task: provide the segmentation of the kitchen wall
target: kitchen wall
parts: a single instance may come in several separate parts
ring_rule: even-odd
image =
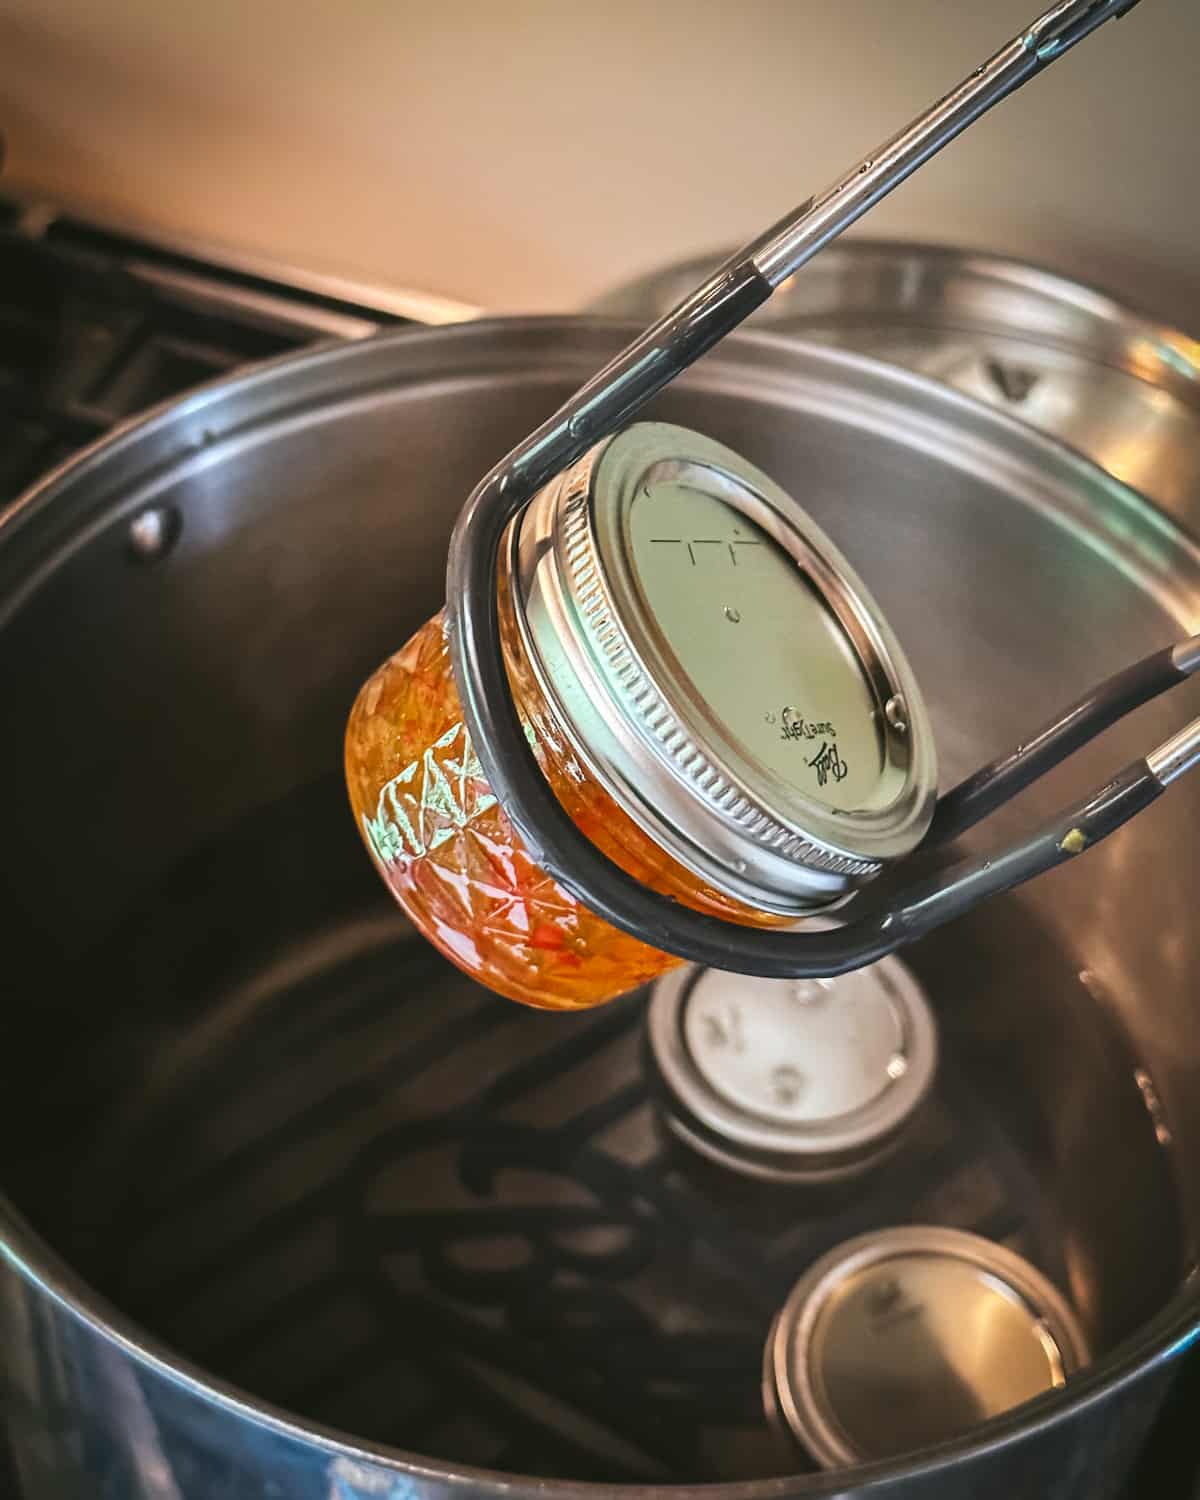
[[[661,261],[731,241],[772,220],[900,126],[1031,18],[1040,0],[614,0],[588,5],[567,0],[204,0],[0,0],[0,127],[9,141],[9,184],[343,274],[437,291],[500,309],[562,309]],[[1112,287],[1195,330],[1200,325],[1200,6],[1195,0],[1150,0],[1103,30],[981,124],[870,216],[871,233],[950,240],[1033,256]]]

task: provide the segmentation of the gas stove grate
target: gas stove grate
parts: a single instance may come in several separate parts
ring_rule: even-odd
[[[394,314],[218,266],[66,218],[41,215],[0,199],[0,506],[64,459],[132,415],[245,364],[294,350],[319,338],[361,336],[405,321]]]

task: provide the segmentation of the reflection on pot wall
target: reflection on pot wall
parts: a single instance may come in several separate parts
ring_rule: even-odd
[[[670,0],[649,8],[629,0],[589,8],[532,0],[427,5],[410,0],[359,0],[297,12],[283,0],[218,0],[199,8],[120,0],[89,8],[64,0],[0,0],[0,129],[8,136],[11,183],[328,270],[432,289],[497,308],[550,309],[579,304],[629,274],[754,232],[886,137],[1034,17],[1041,0],[926,0],[752,1],[742,6]],[[1185,326],[1200,324],[1200,198],[1193,192],[1200,9],[1187,0],[1155,0],[1097,36],[986,120],[870,217],[871,233],[948,240],[1039,258],[1116,290]]]

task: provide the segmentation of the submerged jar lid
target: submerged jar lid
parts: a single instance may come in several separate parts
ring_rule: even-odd
[[[759,470],[722,445],[677,426],[642,422],[599,444],[538,494],[511,531],[507,562],[523,645],[542,691],[587,769],[640,827],[693,874],[756,909],[790,916],[827,904],[916,846],[929,826],[936,786],[936,761],[928,715],[911,669],[877,606],[840,552],[795,501]]]
[[[887,1458],[957,1437],[979,1423],[1060,1385],[1087,1361],[1085,1338],[1067,1301],[1043,1275],[1015,1253],[972,1234],[932,1226],[896,1228],[852,1239],[814,1264],[793,1290],[768,1336],[764,1362],[764,1399],[768,1410],[827,1468]]]
[[[896,958],[888,958],[832,980],[771,980],[707,969],[676,969],[656,983],[648,1008],[648,1048],[662,1085],[667,1122],[673,1133],[705,1156],[743,1174],[777,1181],[828,1182],[861,1171],[886,1155],[927,1094],[936,1070],[937,1040],[935,1022],[923,992],[910,971]]]

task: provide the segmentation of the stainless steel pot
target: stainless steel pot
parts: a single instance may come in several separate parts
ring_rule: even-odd
[[[1180,330],[1154,321],[1099,289],[1021,260],[948,246],[861,238],[841,239],[781,285],[749,324],[866,353],[920,373],[1003,410],[1068,443],[1187,523],[1200,488],[1200,342]],[[714,254],[666,267],[611,290],[591,308],[599,315],[645,322],[662,315],[726,257]]]
[[[848,1196],[754,1200],[683,1169],[657,1126],[642,1053],[642,996],[577,1017],[528,1013],[478,991],[412,936],[378,887],[345,811],[339,765],[343,716],[362,677],[441,603],[445,544],[458,506],[482,470],[624,343],[629,331],[568,319],[494,322],[391,335],[290,358],[212,387],[117,434],[29,494],[0,525],[0,770],[7,795],[0,931],[5,963],[0,1315],[9,1439],[29,1493],[48,1497],[570,1495],[719,1480],[724,1500],[799,1494],[1104,1495],[1119,1486],[1197,1328],[1200,1298],[1186,1277],[1200,1198],[1196,788],[1184,785],[1089,856],[908,953],[941,1025],[942,1062],[922,1136]],[[948,782],[1013,742],[1090,680],[1200,624],[1200,551],[1182,528],[1110,477],[1003,414],[856,355],[751,333],[726,340],[655,403],[653,413],[727,441],[796,494],[870,582],[926,687]],[[759,1362],[769,1323],[805,1266],[850,1235],[913,1220],[970,1230],[1015,1247],[1071,1296],[1098,1358],[1065,1388],[937,1450],[853,1472],[804,1474],[774,1446],[760,1410]],[[1096,779],[1168,733],[1190,708],[1156,703],[1004,815],[1004,826],[1057,804],[1067,774]]]

